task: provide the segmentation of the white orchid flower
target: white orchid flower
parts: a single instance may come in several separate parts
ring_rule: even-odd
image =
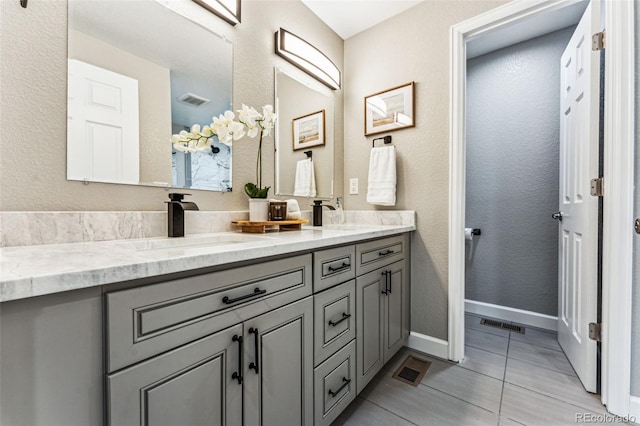
[[[249,127],[255,126],[256,121],[262,118],[258,112],[253,107],[249,107],[243,103],[242,110],[238,110],[239,116],[239,121],[243,123]]]
[[[187,147],[184,145],[180,143],[178,143],[173,145],[176,150],[179,151],[183,152],[187,152]]]
[[[201,134],[205,137],[210,137],[214,134],[210,126],[205,125],[202,129],[201,132]]]
[[[194,124],[191,128],[191,133],[195,134],[199,134],[200,132],[200,125],[198,124]]]
[[[262,130],[259,126],[255,126],[255,127],[248,128],[248,130],[247,135],[251,138],[255,138]]]
[[[234,140],[237,140],[243,137],[245,134],[244,126],[241,123],[237,122],[233,122],[230,126],[230,132],[232,135]]]

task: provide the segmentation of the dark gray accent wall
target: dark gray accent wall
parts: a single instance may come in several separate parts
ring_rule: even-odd
[[[635,235],[634,244],[633,298],[632,305],[632,348],[631,371],[631,395],[640,396],[640,235]],[[635,135],[636,139],[635,152],[635,210],[634,218],[640,218],[640,120],[638,119],[640,112],[640,63],[640,4],[636,3],[635,12],[635,62],[636,66],[635,75],[635,98],[636,108]]]
[[[482,229],[482,235],[467,245],[466,280],[466,298],[473,300],[555,316],[557,312],[558,258],[558,226],[550,215],[558,209],[559,141],[560,57],[573,32],[573,28],[568,28],[469,60],[467,64],[467,88],[466,227]]]

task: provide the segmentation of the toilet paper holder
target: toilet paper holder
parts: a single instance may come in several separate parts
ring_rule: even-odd
[[[464,231],[465,236],[465,240],[468,242],[473,241],[473,237],[481,235],[481,229],[477,228],[465,228],[465,233]]]

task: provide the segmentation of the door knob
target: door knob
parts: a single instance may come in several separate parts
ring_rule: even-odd
[[[551,217],[555,220],[562,221],[563,217],[563,213],[560,211],[557,212],[552,214]]]

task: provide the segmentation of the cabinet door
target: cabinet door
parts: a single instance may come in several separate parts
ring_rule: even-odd
[[[357,321],[356,325],[357,335],[357,392],[359,393],[383,366],[383,337],[382,333],[383,321],[383,307],[381,301],[382,291],[384,290],[385,276],[380,269],[358,277],[356,281],[356,303]]]
[[[108,376],[109,420],[110,425],[150,425],[154,426],[197,425],[242,425],[242,386],[233,377],[233,373],[238,371],[240,356],[240,345],[234,336],[242,337],[242,325],[237,325],[131,367]]]
[[[404,261],[399,261],[382,270],[387,273],[383,278],[383,282],[386,281],[386,294],[382,294],[382,300],[384,307],[384,323],[383,327],[384,359],[385,364],[404,344],[406,336],[404,332],[403,321],[405,317],[404,313],[408,308],[405,304],[407,299],[406,294],[408,286]]]
[[[245,333],[244,412],[246,426],[260,425],[264,426],[313,425],[313,298],[309,297],[244,322]]]

